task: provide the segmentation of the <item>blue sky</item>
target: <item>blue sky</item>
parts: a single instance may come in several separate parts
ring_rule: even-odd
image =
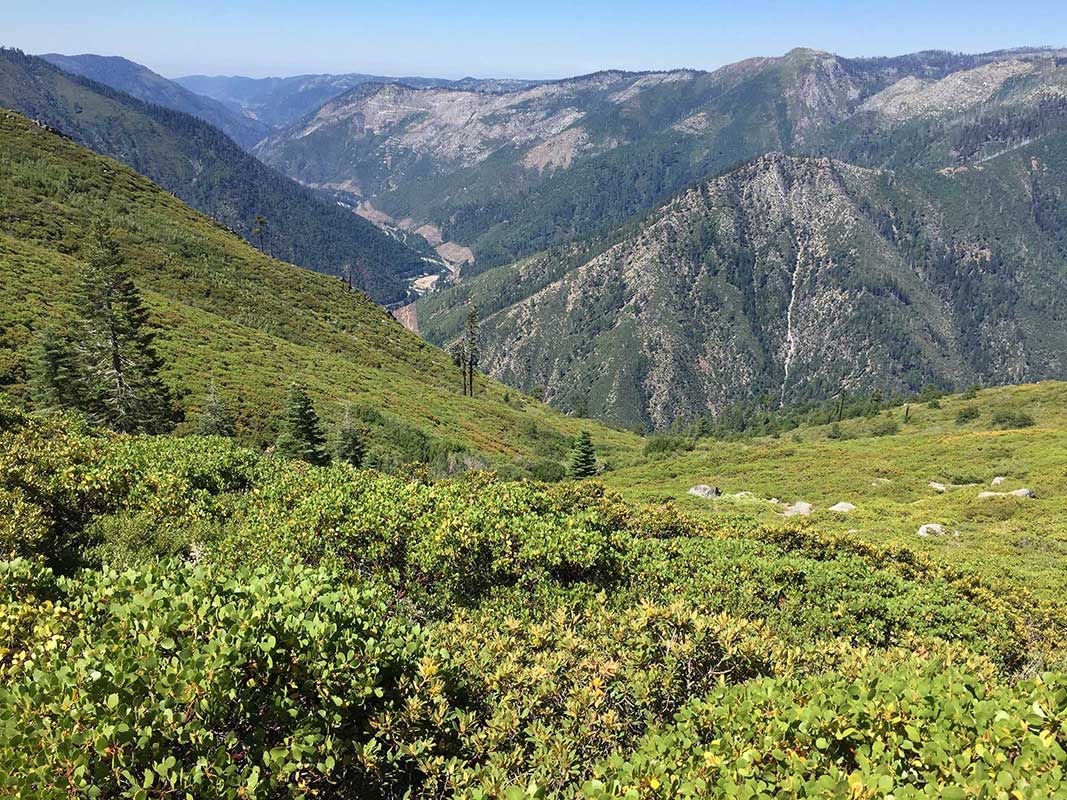
[[[999,2],[949,0],[857,2],[810,0],[806,2],[699,2],[695,0],[545,0],[529,3],[442,0],[438,2],[376,2],[241,0],[139,0],[0,0],[3,16],[0,44],[33,52],[121,54],[171,77],[191,73],[265,75],[355,71],[390,75],[560,77],[608,68],[657,69],[682,66],[709,69],[753,55],[778,55],[798,45],[828,50],[848,56],[901,54],[925,48],[974,52],[1028,44],[1067,46],[1067,0]]]

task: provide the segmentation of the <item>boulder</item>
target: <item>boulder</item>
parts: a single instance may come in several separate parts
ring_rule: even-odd
[[[928,537],[932,535],[944,536],[947,533],[943,525],[934,523],[928,523],[919,527],[918,532],[918,536],[923,537]]]
[[[813,508],[811,504],[803,501],[799,501],[788,507],[783,512],[785,516],[809,516],[812,512]]]
[[[733,497],[740,499],[747,499],[752,497],[754,493],[747,491],[741,491],[734,494]]]
[[[871,486],[880,486],[888,484],[892,482],[889,478],[880,477],[875,479],[871,482]]]
[[[945,492],[947,488],[945,484],[936,481],[932,481],[927,484],[929,488],[936,492],[943,493]]]
[[[702,484],[691,487],[688,491],[689,494],[706,499],[714,498],[719,496],[720,492],[718,488]]]
[[[978,498],[982,499],[986,498],[1011,496],[1025,498],[1031,498],[1035,497],[1035,493],[1030,488],[1021,488],[1008,492],[1003,492],[983,491],[978,494]]]
[[[999,486],[1003,484],[1006,480],[1006,476],[995,476],[991,483],[992,486]]]
[[[828,508],[830,511],[840,513],[849,513],[857,508],[854,504],[847,502],[840,502]]]

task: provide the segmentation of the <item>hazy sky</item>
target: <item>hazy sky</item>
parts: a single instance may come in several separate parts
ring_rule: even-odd
[[[32,52],[121,54],[170,77],[192,73],[264,75],[354,71],[392,75],[535,77],[562,77],[606,68],[653,69],[676,67],[712,68],[753,55],[778,55],[796,46],[807,46],[851,56],[900,54],[926,48],[974,52],[1024,45],[1067,45],[1067,0],[997,2],[946,0],[880,0],[876,2],[839,2],[835,0],[718,2],[691,0],[543,0],[529,3],[441,0],[437,2],[357,2],[338,0],[279,2],[272,0],[91,0],[1,0],[0,44]]]

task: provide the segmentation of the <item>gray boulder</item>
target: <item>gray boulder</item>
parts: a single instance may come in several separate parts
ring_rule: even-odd
[[[927,484],[929,488],[936,492],[943,493],[945,492],[947,488],[945,484],[936,481],[932,481]]]
[[[928,523],[919,527],[918,532],[918,536],[923,537],[928,537],[932,535],[943,536],[947,533],[943,525],[934,523]]]
[[[688,491],[689,494],[706,499],[714,498],[720,496],[720,490],[716,487],[715,487],[702,484],[691,487]]]
[[[1006,480],[1006,476],[995,476],[991,483],[992,486],[999,486],[1003,484]]]
[[[813,508],[811,504],[803,501],[799,501],[785,508],[783,514],[786,516],[810,516],[812,512]]]
[[[840,502],[828,508],[830,511],[840,513],[849,513],[857,508],[854,504],[847,502]]]

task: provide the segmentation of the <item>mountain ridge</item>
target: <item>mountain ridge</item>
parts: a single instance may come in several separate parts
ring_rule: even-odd
[[[124,162],[243,236],[246,240],[294,264],[336,275],[351,272],[353,283],[384,303],[406,298],[408,279],[425,272],[429,248],[423,243],[421,252],[394,239],[347,210],[321,198],[255,159],[213,126],[194,116],[150,104],[85,77],[69,74],[42,59],[9,50],[0,50],[0,104],[41,120],[93,150]],[[257,215],[266,219],[267,226],[257,228]]]
[[[119,56],[103,56],[92,54],[68,55],[49,53],[38,56],[69,73],[77,74],[152,104],[191,114],[213,125],[243,147],[249,149],[268,134],[270,129],[265,125],[243,115],[234,112],[220,102],[197,94],[137,63]]]

